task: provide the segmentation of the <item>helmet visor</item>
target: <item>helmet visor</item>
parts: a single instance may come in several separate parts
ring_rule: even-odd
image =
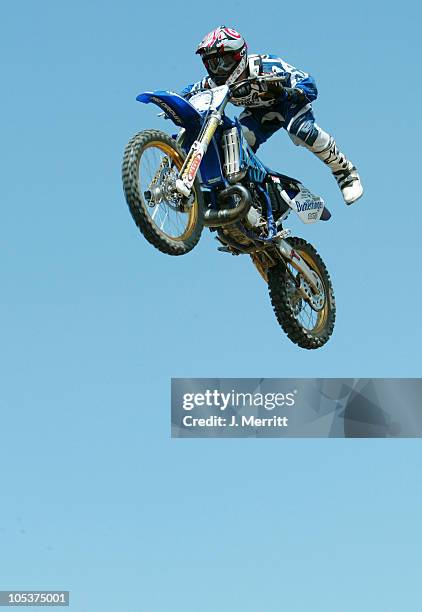
[[[237,52],[227,52],[223,53],[218,53],[210,55],[204,55],[202,59],[208,71],[212,74],[218,76],[224,76],[229,74],[238,63],[240,59],[240,54]]]

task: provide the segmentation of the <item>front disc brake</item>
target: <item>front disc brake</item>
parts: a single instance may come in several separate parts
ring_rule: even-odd
[[[304,277],[300,274],[300,290],[307,302],[309,303],[313,310],[318,311],[322,310],[325,304],[325,293],[323,285],[318,275],[314,273],[314,277],[317,288],[316,294]]]

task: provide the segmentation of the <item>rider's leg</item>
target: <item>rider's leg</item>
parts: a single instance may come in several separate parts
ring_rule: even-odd
[[[299,113],[292,117],[288,123],[286,128],[293,142],[298,145],[305,146],[327,165],[329,166],[342,192],[346,204],[351,204],[363,195],[363,188],[356,168],[337,147],[334,138],[324,131],[316,123],[310,105],[306,105]]]
[[[270,138],[276,131],[285,126],[285,119],[283,115],[276,106],[274,109],[262,108],[259,107],[245,110],[240,114],[239,119],[245,138],[255,153],[260,145]]]

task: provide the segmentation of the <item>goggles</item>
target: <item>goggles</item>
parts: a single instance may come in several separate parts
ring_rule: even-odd
[[[230,73],[234,67],[238,64],[241,59],[241,53],[236,51],[237,52],[230,52],[216,53],[202,56],[203,61],[207,69],[213,74],[219,76],[223,76]]]

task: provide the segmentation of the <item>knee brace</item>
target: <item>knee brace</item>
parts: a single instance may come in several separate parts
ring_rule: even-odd
[[[313,146],[318,137],[318,130],[313,121],[309,119],[304,119],[303,117],[299,117],[291,123],[288,127],[288,132],[290,136],[294,138],[294,142],[303,146],[309,147]]]
[[[315,123],[314,119],[306,116],[306,114],[296,118],[288,125],[287,130],[293,142],[297,145],[303,146],[314,152],[320,151],[326,148],[329,144],[330,136]]]

